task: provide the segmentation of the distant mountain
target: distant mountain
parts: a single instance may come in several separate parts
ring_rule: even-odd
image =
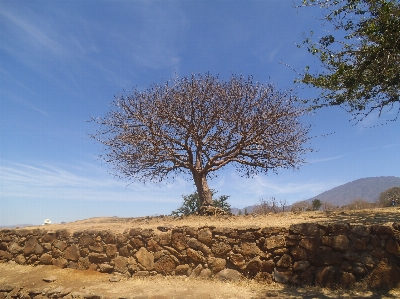
[[[380,177],[373,177],[363,178],[347,183],[324,192],[307,200],[310,202],[315,199],[320,199],[321,201],[328,202],[336,206],[343,206],[349,204],[355,199],[362,199],[368,202],[375,202],[379,197],[380,193],[392,187],[400,187],[400,178],[392,176],[384,176]],[[243,213],[245,208],[249,214],[256,207],[253,205],[240,209]],[[237,214],[240,210],[236,208],[232,208],[232,213]],[[290,206],[286,208],[290,211]]]
[[[17,225],[5,226],[0,225],[0,229],[9,229],[22,228],[28,226],[34,226],[31,224],[15,224]]]
[[[380,177],[371,177],[359,179],[342,185],[329,190],[307,200],[311,201],[315,199],[319,199],[324,202],[328,202],[336,206],[342,206],[346,205],[350,203],[355,199],[362,199],[368,202],[375,202],[379,197],[380,193],[390,188],[395,187],[400,187],[400,178],[392,176],[384,176]]]

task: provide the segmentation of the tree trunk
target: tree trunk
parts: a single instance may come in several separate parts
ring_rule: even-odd
[[[208,186],[207,180],[205,175],[202,176],[197,174],[193,174],[193,176],[199,197],[201,205],[202,206],[208,206],[212,205],[212,195],[211,191]]]

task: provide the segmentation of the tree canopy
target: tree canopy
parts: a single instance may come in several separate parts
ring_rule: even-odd
[[[312,107],[317,108],[332,105],[340,105],[352,113],[355,119],[360,120],[374,111],[378,111],[380,115],[392,109],[397,113],[390,120],[396,120],[400,110],[400,4],[398,0],[303,0],[303,5],[317,5],[326,10],[324,26],[332,25],[327,30],[328,34],[319,38],[317,42],[313,41],[312,34],[303,42],[307,47],[309,52],[318,58],[324,71],[312,72],[308,66],[300,81],[322,90],[319,98],[314,100]]]
[[[100,125],[100,129],[92,136],[105,146],[104,160],[112,165],[116,173],[122,177],[142,181],[161,181],[168,178],[172,179],[181,174],[189,174],[194,181],[202,205],[212,205],[212,194],[206,180],[215,172],[228,164],[234,165],[239,174],[250,178],[261,172],[274,171],[283,168],[297,168],[304,163],[303,155],[309,150],[306,145],[309,128],[301,124],[300,118],[306,111],[298,105],[297,98],[289,91],[281,92],[272,85],[253,82],[253,77],[233,76],[227,81],[220,80],[218,76],[207,74],[174,79],[159,85],[153,85],[145,90],[134,89],[129,93],[115,97],[112,107],[105,117],[92,119]]]

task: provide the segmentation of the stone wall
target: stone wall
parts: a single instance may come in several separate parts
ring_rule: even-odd
[[[390,226],[376,225],[365,225],[304,223],[292,225],[288,228],[255,228],[237,229],[206,226],[197,228],[159,226],[157,230],[136,228],[129,229],[120,235],[109,231],[99,231],[91,230],[71,232],[64,230],[51,231],[44,229],[34,229],[0,230],[0,261],[12,260],[19,264],[46,265],[54,265],[61,268],[90,269],[106,273],[118,273],[128,276],[143,276],[159,274],[210,277],[215,276],[221,279],[237,279],[243,276],[249,278],[269,282],[273,281],[299,285],[317,285],[325,287],[347,287],[358,281],[363,281],[373,288],[392,288],[400,283],[400,223],[394,223]]]

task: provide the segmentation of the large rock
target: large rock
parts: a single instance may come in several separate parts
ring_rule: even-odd
[[[99,269],[101,273],[112,273],[114,269],[113,266],[104,263],[99,265]]]
[[[262,262],[258,256],[248,262],[246,266],[246,272],[249,277],[253,277],[261,270],[262,266]]]
[[[217,279],[223,281],[231,281],[235,282],[241,280],[243,277],[238,271],[230,269],[224,269],[216,274],[215,277]]]
[[[94,237],[93,237],[89,235],[83,235],[79,240],[79,245],[85,247],[90,245],[94,243],[95,241]]]
[[[330,247],[336,250],[342,251],[346,251],[349,247],[349,242],[348,238],[344,235],[340,235],[336,236],[324,236],[321,238],[322,244]]]
[[[196,239],[194,238],[190,238],[187,243],[189,247],[193,249],[200,250],[203,254],[207,256],[211,254],[211,249],[207,246],[204,244],[200,242]]]
[[[128,270],[128,266],[127,268],[128,263],[127,258],[123,257],[116,257],[114,260],[114,269],[115,271],[123,274],[127,272]]]
[[[230,260],[234,265],[243,270],[246,266],[246,262],[243,256],[244,255],[238,254],[231,254],[229,257]]]
[[[213,244],[211,248],[212,251],[215,255],[222,256],[229,252],[231,250],[231,246],[228,244],[224,242],[217,242]]]
[[[342,263],[343,260],[340,254],[336,252],[328,250],[319,249],[317,252],[309,254],[309,260],[313,265],[318,266],[326,266],[331,265],[338,264]]]
[[[283,247],[286,245],[285,238],[282,236],[273,236],[269,238],[265,238],[264,249],[269,250],[276,248]]]
[[[32,236],[26,240],[24,248],[24,255],[29,255],[35,252],[36,246],[37,244],[38,246],[38,241],[36,237]]]
[[[79,257],[79,250],[77,246],[76,245],[72,245],[68,247],[67,248],[64,253],[65,257],[67,260],[78,261]]]
[[[290,249],[290,253],[294,260],[307,260],[307,256],[306,251],[299,247],[293,247]]]
[[[114,257],[118,251],[117,246],[114,244],[107,244],[105,248],[106,253],[108,257]]]
[[[175,269],[175,275],[188,275],[190,268],[191,267],[187,264],[182,264],[184,265],[178,265]]]
[[[203,243],[209,246],[212,244],[212,233],[209,228],[205,228],[198,231],[198,240]]]
[[[353,274],[346,272],[344,272],[335,266],[330,266],[318,269],[316,273],[315,280],[315,284],[322,287],[335,288],[348,288],[356,282],[356,280]]]
[[[9,252],[8,251],[0,250],[0,260],[5,259],[3,260],[8,260],[12,259],[13,255]]]
[[[318,236],[320,232],[320,230],[318,224],[314,223],[304,223],[300,224],[292,224],[289,228],[290,233],[292,234],[296,234],[308,236]]]
[[[241,253],[245,256],[256,256],[261,254],[261,250],[258,247],[256,243],[249,242],[245,242],[241,244]]]
[[[281,283],[287,283],[292,279],[293,273],[291,270],[285,269],[281,269],[275,268],[273,273],[273,277],[274,281]]]
[[[149,271],[154,269],[154,256],[143,247],[138,250],[135,255],[139,263]]]
[[[205,261],[205,259],[202,253],[202,252],[194,250],[195,249],[189,248],[188,248],[186,253],[188,257],[197,262],[204,263]]]
[[[318,238],[308,237],[300,240],[299,245],[303,248],[309,251],[314,252],[318,249],[320,244],[320,240]]]
[[[46,265],[51,265],[52,263],[52,256],[50,254],[46,254],[46,253],[42,255],[39,259],[40,263]]]
[[[17,243],[15,242],[13,242],[9,244],[8,249],[8,250],[11,254],[16,255],[16,254],[21,253],[23,252],[23,248]]]
[[[186,249],[188,246],[186,240],[186,236],[181,233],[173,233],[171,237],[171,243],[174,248],[179,251]]]
[[[98,264],[102,263],[109,262],[110,259],[109,258],[106,254],[98,253],[90,253],[88,257],[89,257],[90,262],[95,263],[93,264]]]
[[[154,264],[154,268],[158,273],[167,274],[171,274],[171,272],[175,270],[176,266],[175,261],[170,255],[164,255]]]
[[[211,257],[207,259],[208,265],[210,269],[213,273],[217,273],[224,269],[225,269],[226,265],[226,260],[221,258],[220,258]]]
[[[61,257],[58,258],[54,259],[53,258],[52,263],[53,265],[58,267],[60,268],[64,268],[68,265],[68,261],[65,259]]]
[[[390,289],[399,286],[400,282],[400,268],[396,265],[385,260],[386,261],[381,261],[368,277],[369,285],[372,289]]]
[[[292,259],[290,255],[286,254],[285,254],[278,260],[277,264],[276,262],[277,267],[287,268],[291,268],[292,266]]]

